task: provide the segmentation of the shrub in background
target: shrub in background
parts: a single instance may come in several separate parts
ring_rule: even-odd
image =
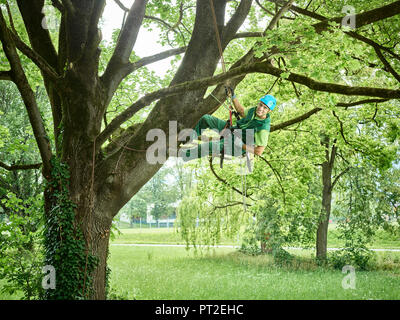
[[[0,290],[4,293],[12,295],[16,293],[22,292],[24,300],[38,299],[42,296],[43,290],[41,285],[43,260],[41,241],[43,226],[41,211],[43,208],[43,203],[42,198],[30,198],[24,202],[16,197],[14,193],[8,193],[8,199],[3,199],[2,201],[7,210],[0,222],[0,278],[6,282]]]

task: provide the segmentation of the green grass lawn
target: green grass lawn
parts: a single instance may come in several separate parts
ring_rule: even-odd
[[[138,228],[132,228],[130,229],[120,229],[121,234],[116,235],[115,239],[111,241],[111,243],[128,244],[132,243],[141,244],[186,244],[179,233],[177,232],[175,228],[146,228],[142,229]],[[227,245],[238,245],[238,242],[234,240],[226,238],[222,238],[220,244]]]
[[[111,254],[109,262],[112,271],[110,283],[114,298],[143,299],[178,299],[220,299],[224,300],[241,299],[247,300],[288,299],[400,299],[400,265],[391,270],[383,271],[356,271],[356,289],[342,289],[342,280],[346,275],[339,270],[333,270],[319,267],[307,259],[290,267],[278,267],[274,265],[271,256],[247,256],[228,248],[219,248],[202,255],[195,255],[193,250],[187,251],[183,248],[176,248],[111,246]]]
[[[381,229],[376,232],[373,243],[368,245],[369,248],[377,248],[388,249],[386,248],[400,249],[400,234],[396,234],[394,235]],[[335,224],[329,225],[328,238],[328,247],[344,247],[344,240],[339,239],[339,232],[336,228]]]
[[[116,236],[112,243],[117,243],[126,244],[130,243],[145,244],[185,244],[185,242],[175,228],[128,228],[124,229],[120,229],[121,234]],[[376,235],[374,242],[367,247],[373,248],[389,248],[400,249],[400,240],[399,236],[391,235],[383,230],[379,230]],[[328,247],[334,248],[343,247],[344,241],[338,238],[339,233],[333,225],[329,227],[328,242]],[[222,237],[220,245],[241,245],[236,239],[231,239]]]
[[[400,299],[400,253],[377,253],[381,268],[381,271],[356,271],[355,289],[344,289],[341,284],[345,276],[340,270],[319,267],[311,260],[309,251],[297,252],[298,256],[294,263],[285,267],[279,267],[274,264],[271,256],[247,256],[229,248],[221,248],[195,252],[184,248],[168,247],[141,247],[117,246],[111,245],[110,250],[109,267],[111,268],[110,283],[110,299],[164,300],[168,299],[177,300],[228,300],[241,299],[245,300],[294,299],[300,300],[307,299],[329,300],[344,299],[378,299],[382,300],[391,299]],[[0,294],[0,299],[19,299],[20,295],[9,296]]]
[[[326,267],[319,267],[311,257],[315,250],[288,250],[297,256],[291,266],[279,267],[275,265],[271,256],[248,256],[229,248],[219,248],[195,252],[181,247],[149,247],[119,246],[114,244],[148,243],[185,244],[178,233],[172,228],[150,229],[122,229],[120,234],[111,242],[109,264],[111,269],[110,282],[111,293],[110,298],[117,299],[171,299],[175,300],[188,299],[219,299],[223,300],[240,299],[248,300],[285,299],[400,299],[400,252],[380,252],[375,254],[376,271],[356,271],[356,289],[342,289],[342,280],[346,275],[337,270]],[[393,248],[400,248],[399,243],[382,233],[373,244],[376,248],[391,243]],[[0,299],[19,299],[21,295],[8,296],[0,293]],[[222,239],[222,244],[238,244],[235,240]],[[340,242],[330,242],[329,246],[339,246]],[[330,232],[331,241],[335,234],[333,228]],[[0,287],[5,283],[0,280]]]
[[[180,237],[180,235],[172,228],[142,228],[144,229],[136,228],[126,229],[120,229],[121,234],[116,234],[115,240],[112,240],[112,243],[136,243],[140,244],[142,243],[155,244],[155,243],[159,244],[163,243],[170,244],[183,244],[184,242]]]

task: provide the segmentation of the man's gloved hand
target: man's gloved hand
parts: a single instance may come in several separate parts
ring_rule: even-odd
[[[234,92],[234,89],[231,87],[225,87],[225,91],[227,96],[230,96],[232,100],[236,98],[236,96]]]

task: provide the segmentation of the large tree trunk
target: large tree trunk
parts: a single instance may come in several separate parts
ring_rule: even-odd
[[[90,296],[91,299],[102,300],[106,299],[107,268],[107,261],[109,249],[109,242],[110,232],[112,221],[111,219],[104,219],[104,216],[97,215],[97,217],[87,224],[88,225],[84,228],[88,228],[90,233],[91,245],[93,255],[98,258],[98,263],[96,268],[93,274],[93,284],[92,282],[93,295]]]
[[[321,260],[325,260],[327,253],[327,239],[329,222],[331,210],[331,206],[332,194],[330,180],[329,178],[324,180],[322,199],[322,204],[321,219],[319,223],[317,231],[316,254],[317,258]],[[324,170],[328,171],[328,167]]]
[[[85,70],[89,62],[84,60],[76,69],[80,72],[74,72],[74,68],[68,71],[67,84],[72,90],[63,97],[64,127],[62,155],[63,161],[69,165],[70,175],[70,199],[76,206],[76,223],[81,224],[86,243],[86,249],[92,255],[98,257],[98,263],[92,275],[92,299],[105,299],[108,242],[112,219],[118,212],[160,168],[162,164],[150,165],[147,160],[145,152],[134,152],[121,148],[103,159],[99,153],[93,159],[96,138],[100,132],[103,111],[108,100],[107,93],[92,68]],[[182,63],[171,85],[203,77],[212,76],[217,66],[219,55],[208,2],[198,1],[196,20],[192,38]],[[176,96],[160,100],[145,121],[131,138],[132,144],[127,145],[135,149],[146,150],[150,143],[146,141],[147,132],[157,126],[169,135],[169,121],[173,120],[178,122],[178,132],[181,128],[192,127],[206,110],[196,110],[195,105],[202,100],[206,88]],[[224,21],[225,1],[218,1],[215,8],[221,31]],[[225,48],[228,39],[223,39]],[[234,29],[229,36],[233,36],[236,31]],[[93,163],[95,168],[93,173]]]
[[[65,126],[63,146],[63,160],[69,165],[70,175],[70,199],[76,205],[75,216],[75,223],[80,224],[85,239],[87,253],[97,258],[97,264],[92,274],[88,275],[92,277],[92,282],[84,285],[91,287],[84,290],[88,292],[87,297],[91,299],[106,299],[106,285],[107,261],[110,231],[113,217],[118,213],[119,207],[102,207],[101,205],[105,199],[100,199],[95,190],[98,177],[96,170],[96,166],[99,160],[96,156],[95,149],[95,140],[101,129],[102,113],[98,111],[103,109],[105,97],[96,74],[92,79],[82,78],[78,79],[74,77],[70,81],[78,84],[73,94],[67,101],[69,113],[65,120]],[[112,197],[118,197],[119,193],[115,191]],[[78,86],[82,92],[77,94]],[[82,121],[87,125],[81,126]]]
[[[60,212],[54,209],[61,205],[52,195],[55,190],[46,190],[45,195],[45,212],[47,220],[47,228],[51,230],[56,229],[56,238],[50,234],[53,241],[49,242],[45,245],[46,261],[56,269],[56,288],[54,292],[48,293],[47,298],[54,299],[75,299],[81,296],[86,299],[106,299],[107,263],[110,233],[113,215],[109,212],[105,212],[96,206],[92,209],[87,207],[87,194],[91,194],[87,187],[79,191],[75,190],[75,194],[81,196],[81,203],[73,202],[76,207],[72,224],[79,232],[74,232],[73,244],[71,248],[71,237],[68,239],[67,231],[64,224],[57,224],[55,229],[52,224],[55,217]],[[67,260],[76,253],[82,255],[81,260],[77,259],[71,266],[80,274],[70,282],[74,282],[74,288],[70,290],[73,294],[69,293],[68,283],[61,278],[65,278],[65,268],[59,267],[67,263],[71,262]],[[90,260],[92,256],[96,259],[95,267],[91,270],[90,267]],[[53,257],[55,253],[61,256],[61,262]],[[74,252],[68,255],[69,251]],[[80,245],[81,249],[76,248]]]
[[[321,212],[320,219],[317,231],[316,248],[316,255],[317,259],[321,260],[325,260],[327,256],[327,249],[328,229],[330,216],[331,212],[332,192],[332,174],[336,152],[335,141],[330,151],[330,138],[326,136],[322,139],[321,143],[325,148],[325,161],[322,165],[322,181],[323,185],[322,198],[322,207]]]

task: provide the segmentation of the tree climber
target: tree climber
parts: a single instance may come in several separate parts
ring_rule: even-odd
[[[215,140],[201,143],[197,146],[193,147],[187,149],[183,148],[179,150],[178,156],[183,158],[184,162],[210,155],[218,155],[222,153],[236,156],[240,156],[245,153],[249,152],[257,155],[261,155],[267,145],[270,128],[270,112],[276,107],[276,99],[271,95],[266,95],[261,98],[257,106],[245,109],[240,103],[235,94],[233,88],[228,88],[228,96],[230,95],[235,109],[242,118],[238,120],[235,126],[227,128],[227,122],[210,115],[204,115],[195,126],[194,130],[196,135],[193,134],[190,140],[192,141],[200,136],[202,137],[201,141],[204,141],[204,136],[200,135],[207,129],[217,130],[221,136],[221,140]]]

